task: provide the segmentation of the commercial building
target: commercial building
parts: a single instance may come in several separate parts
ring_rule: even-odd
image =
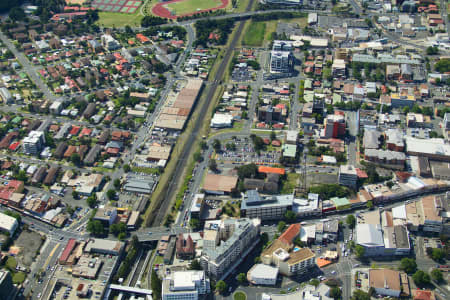
[[[16,218],[12,217],[0,212],[0,233],[1,231],[6,232],[8,232],[10,236],[13,236],[19,224]]]
[[[44,145],[45,143],[45,139],[44,132],[40,131],[31,131],[28,135],[28,136],[23,139],[23,152],[26,154],[31,155],[29,154],[34,155],[38,154]]]
[[[120,255],[124,248],[124,243],[122,242],[103,239],[90,239],[87,243],[85,247],[85,252],[96,253],[105,254],[116,255]]]
[[[339,171],[339,184],[353,188],[356,187],[358,176],[357,177],[357,172],[355,167],[351,165],[341,165]]]
[[[364,247],[365,251],[364,256],[379,256],[384,255],[385,252],[383,235],[381,225],[365,224],[356,224],[356,243]]]
[[[206,276],[204,271],[178,271],[174,272],[164,279],[162,283],[162,296],[161,294],[163,300],[197,300],[202,295],[206,295],[210,293],[210,281]]]
[[[256,264],[248,271],[247,276],[247,280],[251,283],[255,285],[275,285],[277,281],[278,273],[278,268],[272,266],[261,264]]]
[[[369,269],[369,287],[374,288],[376,293],[383,296],[387,296],[399,298],[401,295],[405,296],[409,296],[409,284],[408,277],[406,273],[394,270],[386,269]]]
[[[124,190],[128,192],[134,193],[145,194],[150,194],[152,193],[155,186],[155,182],[151,179],[150,178],[142,179],[136,177],[135,179],[135,177],[127,179],[127,180],[123,187]]]
[[[254,219],[242,218],[240,219],[229,219],[218,221],[206,222],[204,229],[202,255],[200,261],[202,267],[208,275],[216,280],[223,279],[236,268],[257,244],[259,240],[260,226],[260,219]]]
[[[410,137],[405,137],[406,149],[408,155],[427,157],[431,160],[450,162],[450,144],[446,143],[444,139],[438,138],[422,139]]]
[[[97,209],[96,213],[93,218],[93,220],[101,221],[104,226],[108,226],[112,225],[115,221],[117,217],[117,209],[114,207],[101,207]]]
[[[232,127],[233,121],[233,117],[231,114],[225,113],[215,113],[212,119],[211,120],[210,127],[215,128],[221,128]]]
[[[374,149],[365,149],[364,156],[365,160],[381,165],[387,168],[397,169],[400,170],[404,169],[405,164],[406,160],[406,155],[402,152],[392,151],[388,150]]]
[[[258,190],[248,190],[244,195],[241,204],[241,216],[249,218],[258,218],[263,221],[268,220],[275,220],[284,219],[287,211],[292,209],[294,198],[293,194],[284,195],[264,196],[259,195]]]
[[[203,187],[206,193],[213,194],[228,194],[232,192],[236,188],[238,177],[236,176],[232,176],[213,174],[207,174],[204,182]]]
[[[298,6],[303,4],[303,0],[260,0],[261,3],[266,4],[282,5],[291,6]]]

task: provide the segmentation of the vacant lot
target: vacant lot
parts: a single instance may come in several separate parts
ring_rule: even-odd
[[[20,248],[20,252],[17,256],[17,259],[20,265],[26,266],[30,266],[36,256],[37,251],[41,248],[43,241],[40,235],[31,231],[23,230],[20,234],[16,241],[15,240],[14,246]]]
[[[183,0],[185,1],[181,1],[167,4],[168,9],[177,15],[183,15],[193,13],[197,11],[210,9],[215,8],[221,5],[223,1],[219,0]]]
[[[251,22],[246,31],[243,40],[242,44],[248,46],[255,46],[257,47],[262,46],[264,39],[265,32],[266,28],[266,24],[263,22]]]

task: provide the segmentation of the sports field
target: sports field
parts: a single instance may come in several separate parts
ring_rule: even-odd
[[[142,4],[142,0],[93,0],[92,4],[91,5],[96,8],[102,11],[121,13],[128,13],[132,14],[136,12],[141,4]]]
[[[220,6],[223,2],[219,0],[185,0],[183,1],[175,2],[167,4],[168,9],[174,14],[179,15],[183,15],[193,13],[198,11],[211,9]]]

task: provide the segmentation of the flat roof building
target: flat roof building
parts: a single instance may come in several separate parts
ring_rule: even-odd
[[[122,251],[124,247],[124,243],[122,242],[103,239],[90,239],[87,243],[85,250],[86,252],[95,253],[108,254],[115,255],[119,255]]]
[[[247,280],[251,283],[255,285],[275,285],[277,281],[278,273],[278,268],[271,266],[263,264],[256,264],[248,271],[247,276]]]
[[[17,219],[8,215],[4,214],[5,213],[0,212],[0,231],[8,232],[11,235],[9,236],[13,236],[14,233],[19,225]]]
[[[259,218],[264,221],[265,220],[276,220],[285,218],[285,215],[288,210],[292,210],[294,199],[293,194],[284,195],[264,196],[260,196],[257,190],[248,190],[244,195],[241,204],[241,215],[250,218]]]
[[[357,172],[355,167],[351,165],[341,165],[339,171],[339,184],[346,186],[352,187],[352,188],[356,187],[358,177],[357,176]]]
[[[185,300],[197,300],[202,295],[206,295],[210,293],[210,281],[206,276],[204,271],[178,271],[174,272],[165,278],[162,283],[162,300],[173,300],[178,299]]]

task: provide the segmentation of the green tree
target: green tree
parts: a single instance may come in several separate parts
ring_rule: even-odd
[[[433,250],[432,248],[431,258],[436,261],[439,262],[443,261],[446,255],[446,253],[443,249],[435,248]]]
[[[124,164],[123,167],[124,172],[128,172],[132,169],[131,168],[128,164]]]
[[[216,138],[213,142],[213,145],[212,145],[215,151],[218,152],[221,150],[221,142],[217,139]]]
[[[358,289],[354,291],[352,296],[351,299],[352,300],[370,300],[370,298],[369,294],[361,290]]]
[[[127,229],[127,225],[125,223],[121,222],[113,224],[110,227],[110,231],[113,235],[117,236],[121,233],[125,233],[126,234]]]
[[[237,279],[239,283],[240,285],[241,283],[241,285],[246,283],[247,281],[247,277],[245,273],[239,273],[237,277]]]
[[[79,166],[80,166],[81,162],[81,158],[79,154],[78,153],[74,153],[70,156],[70,160],[74,165]]]
[[[243,165],[238,168],[238,175],[240,179],[249,178],[255,178],[258,173],[258,167],[253,163],[249,164]]]
[[[155,270],[152,270],[151,277],[151,290],[152,288],[153,295],[152,295],[154,299],[161,299],[161,295],[162,283],[161,279],[159,278]]]
[[[310,280],[309,284],[310,284],[316,287],[320,284],[320,281],[318,279],[314,278]]]
[[[114,180],[113,184],[116,189],[120,189],[121,185],[121,183],[120,178],[119,180],[118,178]]]
[[[98,220],[89,220],[86,228],[88,232],[95,236],[102,236],[104,233],[104,228],[102,223]]]
[[[107,194],[108,199],[112,200],[113,199],[116,197],[116,191],[112,189],[108,190],[106,194]]]
[[[25,170],[20,170],[18,173],[17,177],[16,178],[17,180],[26,182],[28,179],[28,178],[27,174]]]
[[[282,221],[281,220],[278,224],[277,229],[279,233],[280,231],[280,233],[284,231],[284,229],[286,226],[286,222]]]
[[[191,218],[189,222],[190,227],[195,230],[199,228],[200,227],[200,223],[199,219],[195,218]]]
[[[95,195],[91,195],[93,196],[89,196],[86,200],[87,203],[89,207],[94,208],[97,204],[97,199]]]
[[[441,270],[437,269],[433,269],[431,272],[431,276],[433,279],[435,281],[439,283],[444,281],[444,278]]]
[[[272,141],[276,139],[276,133],[273,131],[271,131],[270,136],[270,140]]]
[[[430,284],[431,280],[430,279],[430,275],[427,273],[421,270],[417,270],[412,277],[415,284],[419,287],[423,287]]]
[[[201,141],[200,144],[201,149],[204,150],[208,149],[208,145],[206,141]]]
[[[357,257],[357,258],[362,259],[360,258],[364,257],[365,252],[365,248],[364,247],[360,245],[356,245],[354,249],[355,249],[355,253]]]
[[[125,240],[126,236],[126,233],[124,232],[122,232],[118,234],[117,238],[121,241]]]
[[[226,144],[225,147],[228,151],[236,151],[236,144],[231,142],[230,142]]]
[[[369,210],[372,210],[373,208],[373,203],[370,199],[369,201],[367,201],[366,205]]]
[[[285,218],[286,222],[291,223],[296,221],[296,214],[292,211],[288,210],[290,211],[286,211]]]
[[[201,162],[203,159],[203,158],[200,151],[198,151],[194,153],[194,157],[193,155],[195,161],[197,162]]]
[[[411,258],[402,258],[400,262],[400,269],[404,271],[409,274],[413,274],[417,269],[417,264],[415,260]]]
[[[189,266],[190,271],[191,270],[202,270],[200,263],[197,259],[193,259]]]
[[[78,199],[79,197],[79,193],[78,192],[74,190],[73,192],[72,190],[72,196],[74,199]]]
[[[227,287],[226,283],[222,280],[219,280],[216,284],[216,290],[221,294],[222,294],[226,291]]]
[[[356,223],[356,219],[354,215],[347,215],[346,220],[347,225],[352,229],[355,227]]]
[[[9,13],[9,18],[14,21],[18,21],[22,20],[27,16],[22,8],[17,6],[12,8],[11,9]]]
[[[210,159],[209,164],[209,169],[214,172],[217,172],[218,170],[218,168],[217,163],[215,159]]]
[[[342,292],[340,288],[336,286],[332,288],[331,287],[330,293],[330,297],[336,300],[339,299],[341,299],[342,295]]]

